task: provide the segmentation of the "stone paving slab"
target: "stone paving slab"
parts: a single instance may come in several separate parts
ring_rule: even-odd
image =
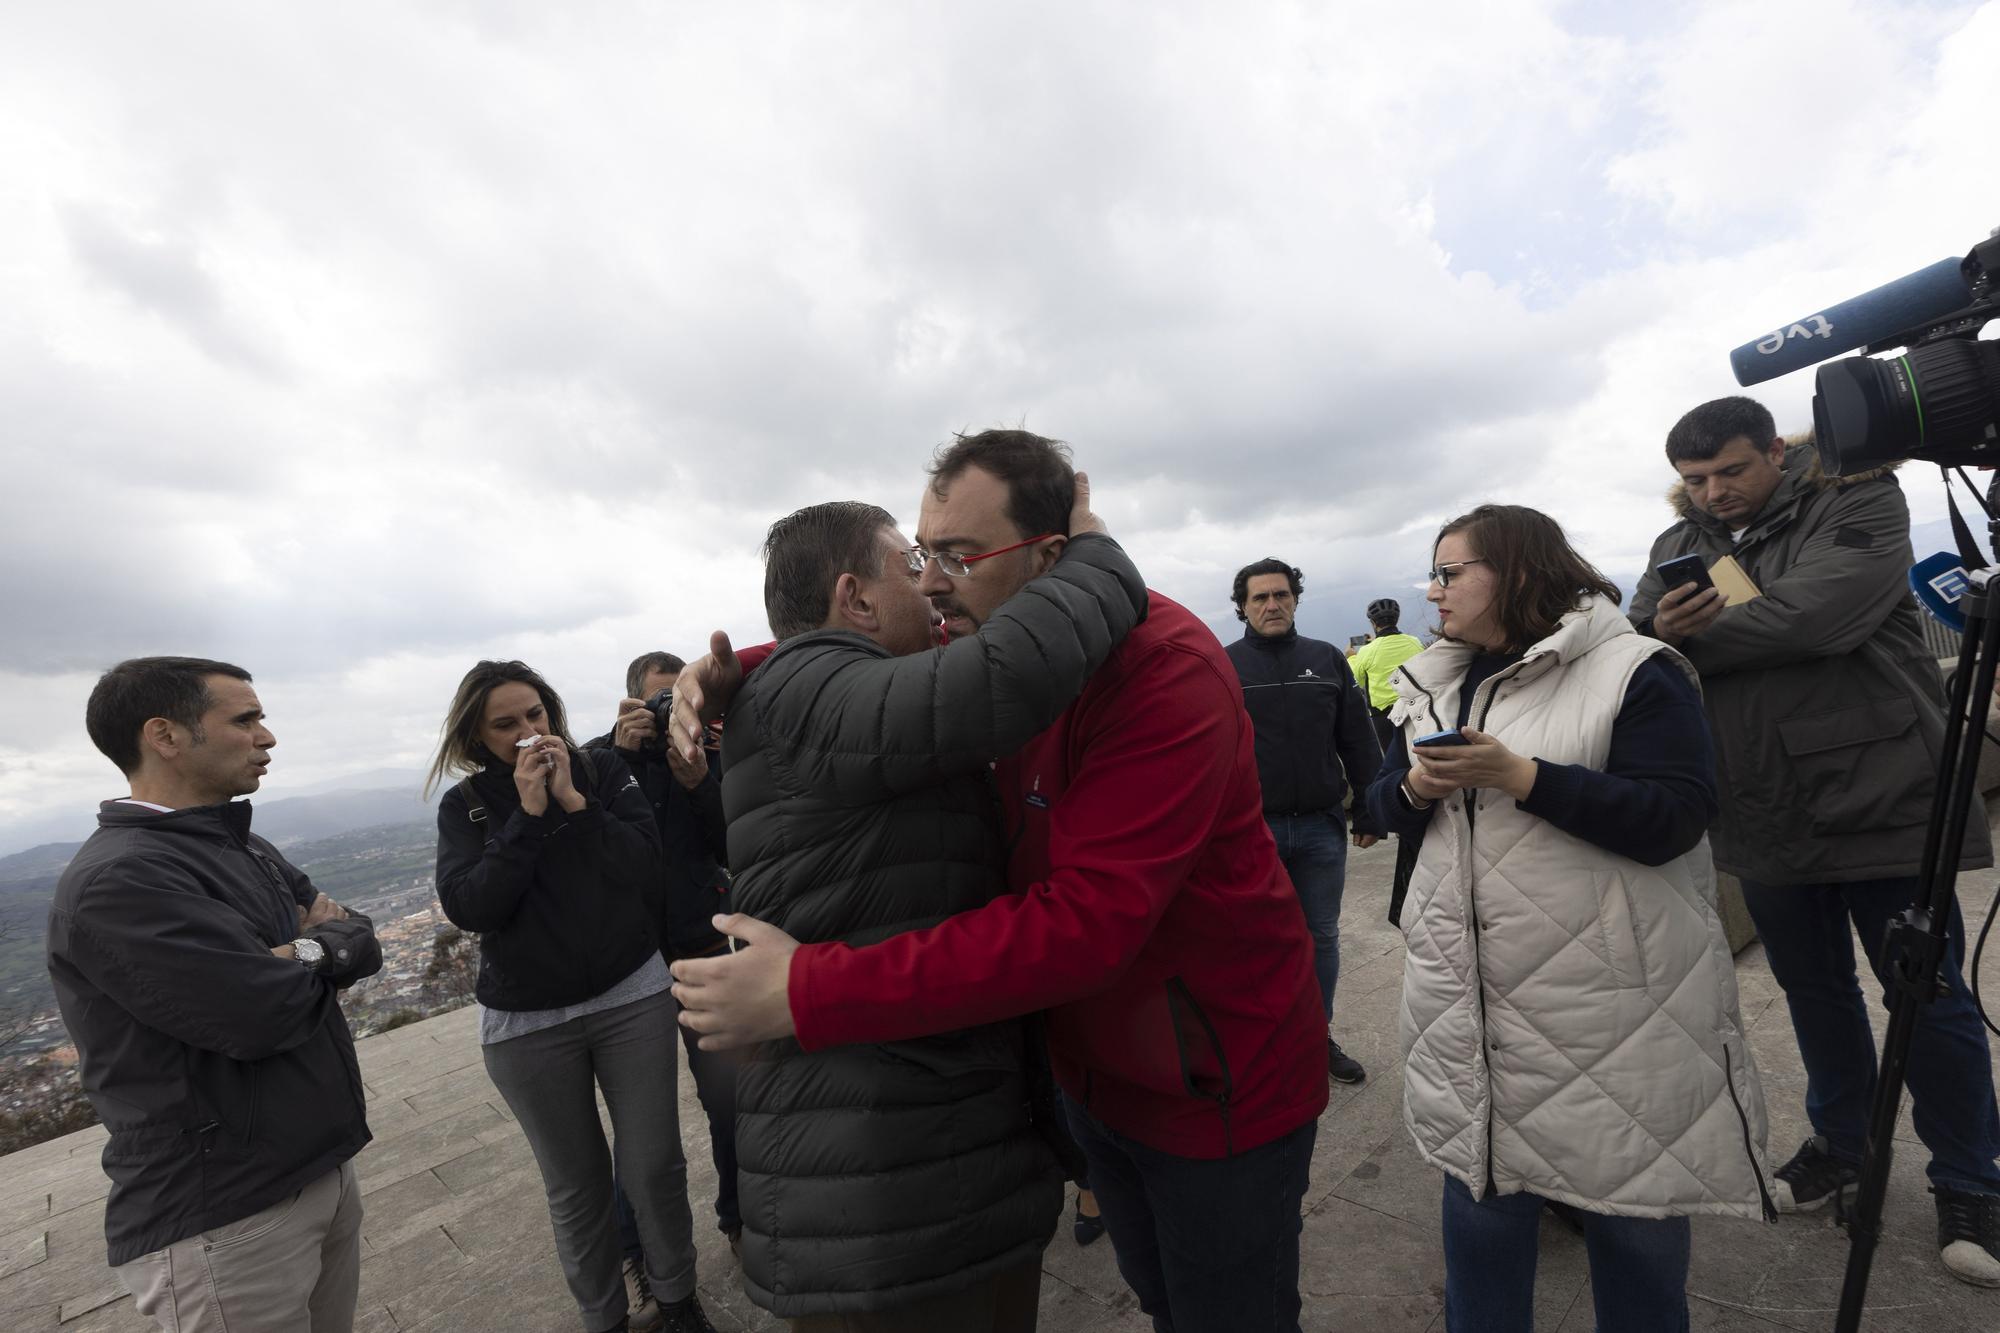
[[[518,1127],[483,1072],[474,1008],[367,1039],[358,1046],[376,1140],[356,1161],[366,1202],[359,1333],[477,1333],[578,1327],[554,1254],[539,1175]],[[1361,1087],[1334,1087],[1315,1148],[1302,1242],[1303,1326],[1312,1333],[1359,1328],[1374,1333],[1442,1333],[1442,1259],[1438,1240],[1439,1176],[1417,1158],[1403,1127],[1396,1021],[1402,970],[1402,937],[1384,921],[1393,850],[1351,852],[1335,1036],[1371,1073]],[[101,1129],[85,1130],[0,1159],[0,1330],[125,1333],[148,1328],[103,1262]],[[1726,1219],[1697,1219],[1690,1287],[1693,1329],[1707,1333],[1830,1329],[1847,1251],[1845,1236],[1824,1217],[1793,1217],[1776,1226]],[[1933,1245],[1933,1214],[1906,1106],[1866,1328],[1884,1333],[1993,1333],[2000,1328],[2000,1293],[1967,1288],[1942,1273]],[[1118,1277],[1108,1241],[1076,1247],[1066,1214],[1045,1257],[1040,1326],[1044,1333],[1143,1333],[1151,1327]],[[691,1202],[697,1218],[698,1286],[715,1325],[732,1333],[764,1333],[784,1326],[745,1298],[735,1264],[713,1221],[715,1179],[702,1116],[677,1045]],[[1803,1074],[1784,1005],[1757,945],[1738,958],[1745,1019],[1771,1102],[1773,1156],[1781,1161],[1805,1135]],[[1552,1220],[1544,1224],[1537,1276],[1537,1328],[1549,1333],[1587,1333],[1595,1326],[1583,1243]],[[1992,892],[1978,874],[1961,877],[1967,917],[1979,921]],[[2000,961],[1987,960],[1986,986],[2000,996]]]

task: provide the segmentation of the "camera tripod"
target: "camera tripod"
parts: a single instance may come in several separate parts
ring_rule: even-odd
[[[1940,995],[1939,972],[1955,907],[1955,883],[1968,820],[1978,800],[1977,773],[1985,737],[1984,718],[2000,659],[2000,571],[1977,567],[1968,533],[1957,523],[1971,583],[1960,604],[1965,614],[1957,667],[1952,677],[1937,788],[1927,827],[1917,902],[1892,923],[1880,945],[1891,985],[1889,1021],[1873,1095],[1870,1125],[1854,1203],[1847,1220],[1851,1246],[1835,1325],[1836,1333],[1858,1333],[1881,1222],[1896,1127],[1913,1036],[1921,1010]],[[1976,986],[1976,956],[1967,960],[1967,985]],[[2000,543],[2000,523],[1989,506],[1989,530]]]

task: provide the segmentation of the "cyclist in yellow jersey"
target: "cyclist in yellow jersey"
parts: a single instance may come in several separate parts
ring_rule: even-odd
[[[1373,637],[1354,653],[1350,663],[1357,682],[1369,704],[1378,741],[1386,754],[1393,731],[1385,714],[1397,697],[1392,678],[1395,668],[1424,649],[1421,641],[1399,630],[1400,606],[1394,599],[1383,598],[1369,603],[1366,613],[1374,631]]]

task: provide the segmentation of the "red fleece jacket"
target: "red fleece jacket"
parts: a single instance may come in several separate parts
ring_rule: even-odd
[[[1157,1150],[1192,1158],[1219,1158],[1260,1146],[1317,1117],[1327,1102],[1325,1034],[1303,912],[1264,821],[1249,720],[1236,673],[1214,635],[1185,609],[1154,592],[1149,613],[1059,721],[995,771],[1012,845],[1009,894],[929,928],[858,949],[841,944],[807,944],[794,955],[788,987],[798,1040],[805,1049],[912,1038],[1046,1009],[1052,1063],[1065,1091],[1107,1127]]]

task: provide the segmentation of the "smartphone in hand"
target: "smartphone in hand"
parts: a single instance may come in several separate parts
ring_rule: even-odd
[[[1661,576],[1665,590],[1671,591],[1691,582],[1696,585],[1697,593],[1715,586],[1707,563],[1701,555],[1692,553],[1664,561],[1656,567],[1657,573]]]
[[[1411,742],[1412,749],[1435,748],[1466,745],[1470,743],[1460,730],[1453,729],[1433,733],[1419,737]]]

